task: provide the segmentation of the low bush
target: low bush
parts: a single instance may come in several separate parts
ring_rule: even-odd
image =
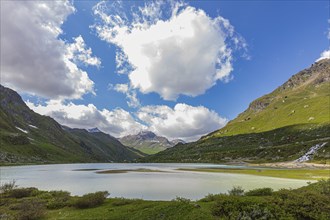
[[[212,194],[208,194],[208,195],[201,199],[199,200],[202,202],[211,202],[216,200],[216,199],[219,195]]]
[[[109,194],[107,191],[101,191],[99,192],[98,192],[86,194],[81,197],[77,198],[73,205],[77,208],[90,208],[98,206],[104,203],[105,200]]]
[[[236,188],[228,195],[219,195],[215,198],[215,202],[211,209],[211,213],[215,216],[219,217],[222,219],[311,219],[330,219],[330,198],[328,194],[328,188],[330,181],[320,181],[317,183],[311,184],[308,186],[293,190],[289,189],[284,189],[274,192],[268,188],[257,189],[248,191],[244,196],[236,196],[241,194],[242,190]]]
[[[70,198],[70,193],[65,191],[51,191],[49,193],[51,197],[48,201],[47,206],[48,209],[57,209],[62,208],[68,205],[68,202]]]
[[[188,204],[192,201],[191,200],[183,197],[177,197],[171,201],[174,201],[182,203]]]
[[[0,186],[0,193],[6,193],[16,188],[17,187],[16,182],[15,180],[10,181],[12,182],[5,183]]]
[[[273,212],[267,207],[260,205],[255,205],[251,204],[250,206],[245,207],[239,212],[237,218],[235,219],[239,219],[254,220],[256,219],[261,220],[272,219],[276,219],[276,218]]]
[[[264,200],[257,197],[240,197],[234,196],[223,195],[217,199],[215,204],[211,207],[211,211],[212,215],[220,217],[226,219],[276,219],[276,214],[275,216],[276,211]]]
[[[111,204],[114,206],[121,206],[131,204],[135,202],[139,201],[139,199],[132,199],[120,198],[116,198],[115,201],[114,200]]]
[[[279,207],[286,213],[288,213],[296,219],[330,219],[330,196],[322,194],[316,191],[304,190],[300,189],[296,190],[287,190],[283,189],[273,193],[274,197],[273,195],[271,202]]]
[[[8,192],[8,197],[13,198],[19,198],[28,197],[32,195],[33,193],[37,191],[37,189],[33,187],[29,187],[31,188],[19,188],[13,189]]]
[[[302,188],[303,190],[304,188],[304,190],[308,188],[318,192],[321,194],[326,195],[330,197],[330,178],[326,180],[324,179],[320,180],[316,183],[312,184],[311,183],[307,186]]]
[[[260,188],[258,189],[254,189],[249,191],[244,194],[247,196],[271,196],[273,192],[273,189],[271,188]]]
[[[237,199],[226,195],[222,195],[217,199],[216,203],[212,206],[211,211],[212,215],[221,217],[222,216],[226,216],[230,217],[231,213],[238,209],[239,208],[239,204],[237,201]]]
[[[240,196],[244,195],[244,189],[241,189],[243,188],[239,186],[234,186],[230,191],[229,189],[228,194],[234,196]]]
[[[31,199],[26,199],[21,202],[17,207],[19,211],[18,212],[17,219],[22,220],[30,220],[39,219],[44,216],[45,212],[45,206],[43,202],[39,199],[35,198]]]

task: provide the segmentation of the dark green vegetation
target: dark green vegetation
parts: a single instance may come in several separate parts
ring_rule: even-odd
[[[330,59],[324,59],[314,64],[309,68],[302,71],[293,76],[285,83],[271,93],[257,99],[251,103],[247,110],[231,121],[223,128],[203,137],[196,142],[185,144],[179,144],[174,147],[154,155],[141,159],[145,162],[231,162],[235,161],[256,162],[256,163],[265,162],[291,161],[298,158],[306,153],[310,148],[316,144],[328,143],[314,155],[313,162],[325,163],[329,162],[330,154]]]
[[[146,201],[138,199],[111,198],[105,199],[107,192],[98,192],[85,195],[81,197],[72,197],[68,192],[58,191],[41,191],[34,188],[20,188],[10,187],[1,193],[0,214],[0,219],[106,219],[127,220],[134,219],[138,220],[151,219],[177,220],[212,219],[312,219],[325,220],[330,218],[330,180],[323,180],[316,183],[310,184],[308,186],[293,190],[284,189],[274,192],[269,188],[264,188],[252,190],[245,192],[241,187],[235,187],[226,194],[211,194],[198,201],[191,201],[187,199],[179,197],[171,201]],[[19,193],[13,192],[19,190]]]
[[[291,190],[283,189],[273,193],[272,190],[268,188],[257,189],[246,192],[240,188],[236,188],[230,191],[231,195],[226,195],[210,196],[210,200],[206,198],[206,201],[215,201],[215,203],[211,209],[212,215],[220,218],[221,219],[321,219],[330,219],[330,182],[329,181],[323,181],[295,190]]]
[[[74,206],[81,209],[87,208],[91,208],[99,206],[104,203],[108,195],[110,194],[106,191],[102,191],[104,192],[99,191],[101,192],[98,192],[86,194],[81,197],[76,198],[76,200],[72,203],[73,205]]]
[[[0,162],[2,165],[36,163],[58,163],[81,162],[109,162],[113,161],[118,162],[131,161],[145,155],[135,149],[124,146],[115,138],[109,135],[99,132],[90,133],[82,129],[72,129],[64,127],[51,118],[46,116],[42,116],[29,109],[18,94],[12,90],[4,87],[0,85],[0,142],[1,146],[0,151]]]

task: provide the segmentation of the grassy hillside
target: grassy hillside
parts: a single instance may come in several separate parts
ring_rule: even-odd
[[[99,192],[86,195],[82,197],[72,197],[68,192],[60,191],[40,191],[34,188],[21,188],[7,189],[1,193],[1,197],[0,216],[5,219],[113,219],[117,220],[126,219],[146,220],[153,219],[175,220],[220,219],[314,219],[326,220],[330,218],[330,197],[329,180],[324,180],[298,189],[290,190],[284,189],[274,192],[269,188],[254,189],[246,192],[239,187],[235,187],[226,194],[211,194],[198,201],[193,201],[183,198],[178,198],[171,201],[146,201],[139,199],[111,198],[106,199],[107,192]]]
[[[304,154],[313,145],[328,142],[317,154],[314,158],[314,161],[325,162],[330,159],[330,79],[330,59],[324,59],[291,77],[288,81],[271,93],[264,96],[252,102],[247,110],[231,121],[223,128],[203,137],[196,142],[183,145],[178,145],[165,151],[152,156],[147,157],[142,161],[155,162],[221,162],[244,161],[252,162],[285,161],[296,159]]]
[[[145,142],[135,141],[128,141],[121,139],[120,140],[120,141],[123,145],[128,146],[129,146],[142,152],[149,155],[151,154],[155,154],[168,148],[168,147],[163,146],[157,143],[152,142],[148,142],[144,141]]]
[[[89,132],[83,129],[67,129],[67,131],[75,137],[77,141],[80,141],[80,145],[87,146],[93,153],[95,159],[100,160],[104,160],[107,154],[107,161],[118,161],[118,158],[121,158],[121,161],[131,161],[137,158],[137,156],[143,157],[145,154],[133,148],[128,147],[124,146],[115,138],[109,135],[102,132],[89,133]]]
[[[61,125],[51,118],[46,116],[42,116],[29,109],[18,94],[10,89],[0,86],[0,142],[1,146],[0,151],[0,164],[53,163],[86,162],[108,162],[113,161],[120,162],[133,160],[141,156],[140,152],[124,146],[115,139],[105,134],[92,133],[82,130],[74,130],[70,131],[63,129]]]
[[[298,125],[281,128],[265,132],[244,134],[239,135],[227,136],[215,138],[203,139],[193,143],[182,144],[150,156],[141,159],[142,162],[205,162],[219,163],[228,162],[252,162],[256,163],[267,162],[291,161],[296,159],[305,154],[311,146],[321,143],[328,142],[314,158],[314,161],[324,163],[330,158],[329,132],[330,126],[321,126],[310,124],[312,125]]]
[[[139,147],[133,147],[136,149],[142,152],[147,155],[150,155],[155,154],[164,150],[168,148],[166,148],[161,146],[151,146],[147,144],[148,145],[144,145]],[[130,145],[126,143],[122,143],[126,146],[130,146]]]
[[[326,82],[318,85],[308,85],[287,91],[280,91],[280,89],[275,90],[274,92],[258,99],[252,103],[248,109],[230,122],[222,129],[211,134],[203,138],[219,137],[239,134],[254,133],[258,133],[296,124],[314,124],[325,125],[330,123],[330,82]],[[267,106],[263,109],[255,109],[254,106],[261,103],[267,103]],[[330,75],[330,68],[329,70],[328,69]]]

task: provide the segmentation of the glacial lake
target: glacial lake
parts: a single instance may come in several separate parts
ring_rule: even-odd
[[[21,187],[36,187],[42,190],[63,190],[71,192],[72,195],[81,195],[92,192],[99,191],[106,191],[110,192],[110,197],[115,197],[136,198],[148,200],[169,200],[174,199],[178,196],[188,198],[193,200],[200,199],[211,193],[225,193],[234,186],[241,186],[246,190],[263,187],[270,187],[275,190],[283,188],[296,188],[307,185],[308,180],[300,180],[268,177],[240,174],[218,173],[213,173],[186,171],[179,171],[178,168],[238,168],[241,166],[234,166],[210,164],[176,164],[172,163],[148,164],[99,163],[92,164],[69,164],[41,165],[21,166],[1,167],[1,184],[15,180],[17,185]],[[146,169],[160,172],[125,172],[101,174],[95,172],[107,170],[124,170]]]

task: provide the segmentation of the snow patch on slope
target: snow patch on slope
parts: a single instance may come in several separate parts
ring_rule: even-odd
[[[27,134],[29,132],[25,130],[16,126],[17,127],[14,127],[22,132]]]

